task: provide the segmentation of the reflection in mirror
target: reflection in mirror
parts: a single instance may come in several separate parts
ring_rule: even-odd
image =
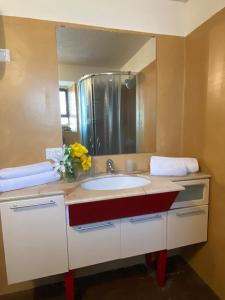
[[[70,144],[79,141],[89,149],[91,155],[99,155],[129,153],[155,152],[156,112],[156,39],[146,34],[138,34],[119,32],[109,32],[100,30],[59,28],[57,30],[57,47],[59,78],[59,94],[63,140],[63,144]]]

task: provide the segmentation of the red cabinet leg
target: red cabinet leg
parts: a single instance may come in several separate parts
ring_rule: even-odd
[[[71,270],[65,274],[65,282],[66,296],[66,300],[74,300],[74,278],[73,274],[74,275],[72,270]]]
[[[162,287],[165,285],[165,277],[167,261],[167,250],[162,250],[157,253],[157,275],[156,273],[157,281],[159,286]]]
[[[152,258],[152,253],[149,253],[145,254],[145,259],[147,268],[150,269],[151,268]]]

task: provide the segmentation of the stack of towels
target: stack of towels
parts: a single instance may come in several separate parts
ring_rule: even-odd
[[[0,172],[0,192],[4,192],[19,189],[47,183],[56,181],[60,179],[60,175],[56,172],[54,170],[53,164],[47,161],[39,163],[23,166],[18,167],[1,169]]]
[[[189,173],[194,173],[199,171],[199,165],[197,159],[193,158],[188,158],[170,157],[156,156],[152,156],[150,162],[150,173],[151,175],[162,176],[185,176]]]

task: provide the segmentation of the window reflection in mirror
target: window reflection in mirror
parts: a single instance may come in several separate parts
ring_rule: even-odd
[[[57,31],[57,47],[59,78],[59,93],[63,142],[65,144],[80,142],[87,146],[92,155],[99,155],[127,153],[155,152],[156,115],[156,76],[157,72],[156,55],[156,39],[146,34],[137,34],[122,32],[110,32],[99,30],[68,28],[59,27]]]

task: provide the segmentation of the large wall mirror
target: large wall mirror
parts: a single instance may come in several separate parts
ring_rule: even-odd
[[[156,77],[157,72],[156,55],[156,39],[147,34],[139,34],[99,30],[58,27],[56,32],[57,38],[57,50],[59,77],[59,88],[63,144],[70,144],[76,141],[84,144],[92,155],[99,155],[132,153],[155,152],[156,128]]]

